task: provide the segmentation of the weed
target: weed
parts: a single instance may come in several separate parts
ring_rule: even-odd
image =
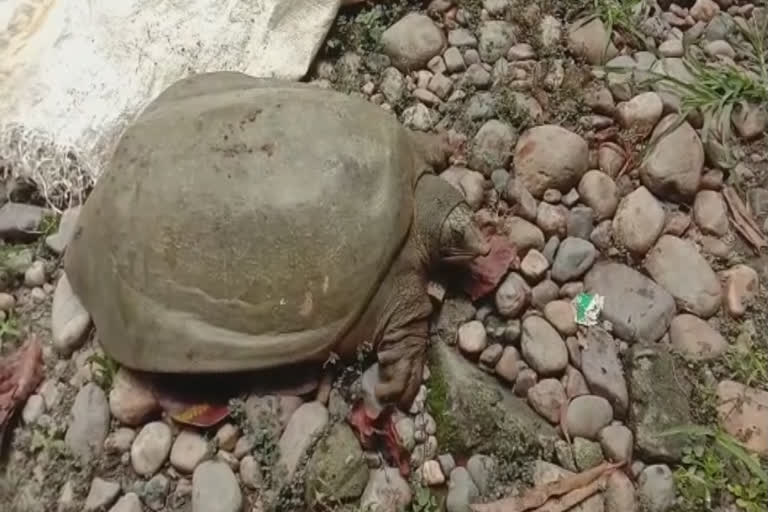
[[[96,353],[90,356],[86,361],[93,366],[94,374],[94,381],[107,393],[111,390],[113,385],[115,376],[119,368],[119,363],[108,355]]]
[[[0,348],[5,341],[18,340],[20,336],[20,333],[17,319],[13,312],[8,312],[6,317],[0,324]]]
[[[615,30],[623,39],[636,48],[645,48],[645,36],[640,30],[641,22],[649,17],[650,3],[643,0],[592,0],[591,6],[586,7],[591,13],[582,19],[581,24],[585,24],[597,19],[601,19],[607,34],[613,34]],[[603,51],[604,55],[609,48],[611,41],[610,36]]]
[[[338,55],[347,50],[369,52],[373,53],[381,50],[381,38],[385,30],[395,21],[403,16],[408,8],[408,0],[398,0],[382,4],[371,4],[367,1],[359,7],[350,8],[348,11],[340,12],[330,30],[326,41],[325,50],[327,54]]]
[[[731,379],[739,381],[748,386],[758,385],[762,387],[768,387],[768,353],[764,349],[749,347],[742,347],[731,345],[725,355],[724,362]]]
[[[440,509],[436,498],[429,489],[420,485],[416,485],[413,489],[413,499],[408,509],[408,512],[436,512]]]

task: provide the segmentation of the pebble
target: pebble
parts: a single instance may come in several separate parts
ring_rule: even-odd
[[[485,328],[481,321],[473,320],[459,327],[458,334],[458,340],[459,348],[466,354],[472,356],[476,356],[482,352],[487,346],[487,336]]]
[[[463,28],[459,28],[448,31],[448,42],[453,47],[477,47],[477,40],[470,30]]]
[[[543,417],[554,424],[559,424],[560,412],[567,399],[564,388],[559,380],[551,378],[546,378],[533,385],[528,391],[527,398],[532,407]]]
[[[717,400],[718,419],[720,424],[726,431],[744,444],[746,448],[762,456],[768,455],[768,392],[763,390],[746,386],[738,382],[730,380],[724,380],[719,383],[716,390]]]
[[[171,429],[167,424],[160,421],[155,421],[144,425],[135,438],[131,447],[130,454],[131,463],[134,470],[137,474],[147,477],[155,474],[162,466],[166,460],[171,450],[172,436]]]
[[[523,252],[531,248],[542,250],[545,245],[545,240],[544,235],[540,228],[528,221],[520,217],[515,216],[507,218],[503,222],[503,229],[506,234],[508,239],[517,247],[518,251]]]
[[[466,464],[466,468],[481,495],[486,494],[490,489],[491,484],[496,471],[496,464],[493,458],[487,455],[481,454],[473,454],[468,460]]]
[[[658,94],[654,92],[645,92],[638,95],[626,102],[618,103],[616,112],[619,120],[625,129],[633,130],[637,134],[644,136],[650,134],[656,124],[660,119],[662,114],[663,108],[662,100]]]
[[[97,385],[93,383],[87,383],[76,395],[71,411],[72,422],[70,424],[65,436],[65,442],[74,455],[85,460],[89,460],[102,452],[103,445],[109,430],[110,415],[107,400],[103,390]]]
[[[278,462],[287,472],[287,478],[292,478],[302,457],[308,450],[315,439],[327,425],[329,418],[328,410],[319,402],[309,402],[300,406],[292,415],[278,443],[280,456]]]
[[[593,210],[596,222],[613,217],[619,202],[616,185],[612,178],[603,172],[596,170],[589,170],[582,178],[578,186],[578,193],[582,201]]]
[[[572,299],[584,291],[584,286],[582,282],[578,281],[573,281],[575,282],[566,283],[560,288],[559,295],[561,298]]]
[[[486,176],[498,168],[506,168],[510,160],[516,135],[512,127],[508,124],[496,119],[491,119],[482,125],[473,139],[469,159],[469,164],[472,169],[481,172]]]
[[[560,243],[552,268],[552,279],[561,283],[577,279],[584,275],[591,267],[595,260],[597,252],[594,246],[591,242],[578,238],[572,237],[568,237]]]
[[[691,219],[688,214],[677,210],[668,213],[663,233],[665,234],[669,234],[680,237],[686,232],[690,225]]]
[[[520,271],[525,278],[530,282],[537,283],[545,276],[550,264],[546,257],[542,253],[535,249],[530,249],[526,254],[520,265]]]
[[[508,275],[496,291],[495,298],[496,309],[502,317],[513,318],[519,316],[524,310],[529,303],[531,298],[531,289],[522,277],[518,274],[513,272]]]
[[[575,206],[581,198],[577,189],[573,187],[569,192],[562,197],[562,202],[565,206],[569,208]]]
[[[658,49],[661,56],[666,57],[682,57],[684,54],[684,50],[682,40],[678,39],[669,39],[660,44]]]
[[[600,144],[598,151],[598,166],[600,171],[601,171],[613,179],[617,178],[620,171],[625,164],[626,160],[625,154],[622,148],[616,144],[611,142]]]
[[[521,368],[521,364],[522,360],[518,349],[512,346],[506,346],[503,350],[500,358],[496,364],[495,371],[500,377],[509,383],[514,383]]]
[[[711,21],[720,11],[720,6],[712,0],[696,0],[696,1],[689,11],[692,18],[697,21],[707,23]]]
[[[109,509],[109,512],[142,512],[142,507],[141,502],[137,494],[133,492],[129,492],[119,499],[112,508]]]
[[[396,468],[388,467],[371,471],[369,479],[361,498],[360,507],[363,510],[373,510],[377,512],[397,512],[408,506],[412,500],[412,493],[409,484],[400,474]]]
[[[615,417],[622,418],[626,415],[629,405],[628,389],[621,361],[619,357],[617,345],[609,333],[599,327],[592,327],[587,332],[585,346],[581,353],[581,370],[593,394],[606,398],[613,408]]]
[[[121,488],[120,483],[108,481],[97,477],[92,482],[89,492],[86,498],[83,510],[89,512],[106,509],[115,502],[120,492]]]
[[[632,460],[633,438],[632,432],[628,427],[618,424],[616,425],[608,425],[599,432],[599,439],[603,452],[608,459],[613,462],[622,462]]]
[[[548,485],[568,477],[572,477],[574,473],[548,462],[542,460],[538,460],[534,462],[533,471],[533,484],[538,487]],[[569,509],[575,512],[599,512],[603,510],[603,501],[599,492],[583,501],[576,507]]]
[[[208,443],[201,435],[194,431],[188,430],[183,430],[177,437],[172,446],[170,454],[170,464],[181,473],[189,474],[193,472],[196,466],[211,455]]]
[[[635,496],[635,488],[628,476],[623,471],[614,471],[609,475],[604,493],[605,501],[605,512],[636,512],[637,506]]]
[[[759,138],[765,131],[768,124],[768,112],[762,104],[750,104],[737,105],[731,117],[737,132],[742,138],[749,140]]]
[[[439,72],[431,78],[428,84],[428,90],[432,92],[441,99],[446,99],[453,89],[453,83],[449,78]]]
[[[532,289],[531,298],[531,302],[533,306],[540,310],[543,310],[547,303],[557,299],[559,296],[559,287],[551,280],[547,279],[538,284]]]
[[[405,16],[384,31],[381,37],[382,50],[391,60],[392,64],[404,73],[423,68],[431,59],[442,51],[446,44],[445,36],[442,30],[427,15],[412,13]]]
[[[480,494],[468,471],[463,467],[457,467],[451,471],[449,480],[448,493],[446,499],[446,512],[468,512],[470,503],[474,503]]]
[[[43,397],[38,394],[32,394],[27,400],[23,407],[21,416],[24,423],[28,425],[36,422],[45,411],[45,403]]]
[[[395,67],[388,67],[383,72],[379,86],[379,90],[384,96],[388,102],[392,104],[397,103],[402,100],[406,89],[405,82],[405,78],[401,72]]]
[[[711,360],[720,357],[728,349],[728,343],[722,335],[705,321],[691,314],[682,314],[675,317],[670,325],[669,334],[672,347],[687,359],[692,360]]]
[[[640,178],[643,185],[660,198],[670,200],[691,200],[698,190],[704,163],[704,151],[702,143],[698,135],[688,122],[684,122],[675,129],[667,134],[657,142],[648,155],[644,164],[640,169]],[[669,114],[658,123],[652,135],[652,141],[676,122],[677,114]]]
[[[660,202],[645,187],[641,186],[633,192],[626,196],[620,203],[613,221],[613,232],[615,240],[619,244],[637,255],[641,256],[648,252],[661,234],[665,223],[665,212]]]
[[[136,433],[132,428],[122,427],[109,434],[105,440],[104,445],[105,450],[109,453],[116,453],[121,454],[129,451],[132,443],[136,436]]]
[[[603,23],[599,18],[594,18],[585,23],[586,19],[578,19],[571,24],[568,30],[568,47],[575,53],[585,58],[590,64],[595,65],[602,64],[616,56],[618,51],[610,39],[610,35]]]
[[[492,64],[505,55],[515,42],[515,27],[510,22],[495,20],[483,21],[478,30],[479,35],[478,52],[483,62]]]
[[[438,461],[434,460],[427,460],[422,467],[421,473],[423,481],[429,486],[438,486],[445,483],[445,476]]]
[[[722,237],[728,232],[729,222],[726,204],[720,193],[712,190],[703,190],[697,193],[693,207],[693,215],[696,222],[704,234]]]
[[[85,342],[85,335],[91,321],[90,315],[75,294],[64,272],[54,290],[51,314],[51,323],[52,339],[54,348],[61,356],[68,357]]]
[[[409,451],[412,451],[415,444],[415,437],[416,427],[413,418],[405,415],[395,423],[395,430],[404,448]]]
[[[503,346],[498,343],[494,343],[486,348],[480,355],[479,360],[479,364],[481,368],[490,372],[494,371],[495,366],[501,357],[503,350]]]
[[[0,238],[7,240],[14,240],[26,241],[34,239],[41,223],[48,210],[44,208],[30,204],[7,201],[0,209]]]
[[[588,145],[585,140],[577,134],[557,125],[541,125],[526,130],[517,142],[514,153],[514,162],[517,175],[534,197],[541,198],[547,189],[554,188],[566,193],[577,184],[588,169],[589,161]]]
[[[480,64],[476,63],[469,66],[464,75],[471,85],[478,89],[487,89],[491,82],[491,74]]]
[[[514,394],[520,397],[527,397],[529,389],[535,385],[538,379],[536,371],[526,367],[519,370],[517,378],[515,381],[513,389]]]
[[[576,206],[571,209],[567,218],[567,227],[566,232],[568,237],[580,238],[588,241],[594,226],[594,222],[595,218],[593,209],[586,206]]]
[[[722,296],[720,283],[711,267],[691,242],[671,235],[662,235],[654,247],[649,253],[644,263],[645,268],[651,277],[674,297],[680,309],[704,318],[712,316],[719,308]]]
[[[574,335],[577,330],[577,325],[575,322],[575,311],[570,302],[562,300],[557,300],[549,303],[544,307],[544,316],[558,331],[561,335],[566,336]]]
[[[31,288],[42,286],[46,281],[46,274],[44,264],[42,261],[38,260],[33,262],[31,266],[24,272],[24,285]]]
[[[195,469],[192,480],[192,512],[240,512],[243,504],[242,494],[236,478],[229,466],[224,463],[216,461],[205,461]]]
[[[122,367],[117,371],[109,397],[110,411],[115,418],[122,423],[129,426],[137,426],[146,422],[148,418],[160,410],[160,406],[152,391],[139,375]]]
[[[510,206],[514,208],[515,214],[524,219],[531,222],[535,222],[538,210],[537,202],[528,190],[519,179],[511,178],[506,182],[505,197]]]
[[[233,451],[240,435],[240,429],[231,423],[225,423],[216,431],[215,438],[216,446],[222,450]]]
[[[167,476],[160,473],[153,476],[143,487],[142,493],[142,498],[145,504],[151,509],[157,511],[164,510],[166,501],[170,488],[170,482]]]
[[[709,55],[713,57],[719,57],[717,56],[725,57],[731,59],[735,58],[736,54],[734,49],[730,44],[723,40],[715,40],[707,43],[704,47],[705,52]]]
[[[553,236],[548,239],[546,244],[543,249],[542,253],[547,260],[550,265],[554,262],[555,256],[560,243],[560,239],[556,236]]]
[[[566,414],[566,422],[569,434],[573,437],[580,437],[592,440],[596,440],[599,432],[605,427],[609,425],[613,418],[613,409],[609,402],[603,397],[594,395],[585,395],[574,398],[568,406]]]
[[[724,284],[724,299],[723,303],[726,310],[732,317],[740,318],[746,313],[747,307],[753,303],[759,291],[759,278],[757,272],[752,268],[744,264],[738,264],[722,273]]]
[[[599,443],[580,437],[575,437],[573,440],[573,453],[576,466],[580,471],[585,471],[601,464],[604,460],[603,454]]]
[[[559,190],[555,189],[548,189],[544,192],[543,199],[544,201],[552,204],[556,204],[560,202],[562,198],[562,194]]]
[[[645,507],[648,512],[665,512],[669,510],[673,507],[675,500],[675,486],[673,474],[668,466],[663,464],[656,464],[647,467],[643,470],[638,480],[638,494],[639,500]]]
[[[543,376],[557,375],[564,371],[568,363],[568,352],[563,340],[555,329],[543,318],[536,316],[529,316],[522,321],[522,335],[521,346],[523,358],[537,373]]]
[[[458,48],[452,46],[446,50],[443,56],[445,62],[446,68],[449,73],[453,73],[460,72],[466,69],[466,64],[462,55]],[[450,32],[449,37],[450,39]]]
[[[243,457],[239,464],[239,472],[242,483],[247,487],[251,489],[258,489],[262,487],[263,483],[263,478],[260,465],[253,456],[249,455]]]
[[[542,201],[537,208],[536,222],[546,236],[550,237],[552,236],[565,237],[567,231],[568,209],[559,204],[555,205]]]

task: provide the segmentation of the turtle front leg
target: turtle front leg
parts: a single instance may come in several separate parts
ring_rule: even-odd
[[[400,409],[405,411],[409,410],[419,390],[422,380],[427,347],[428,323],[426,319],[412,322],[404,327],[387,332],[379,347],[377,354],[379,365],[379,381],[375,387],[376,398],[383,403],[395,403]]]

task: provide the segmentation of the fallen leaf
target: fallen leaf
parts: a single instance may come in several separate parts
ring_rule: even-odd
[[[43,379],[43,369],[42,350],[39,340],[35,335],[31,335],[23,345],[12,354],[0,359],[0,439],[8,422],[15,411],[25,403],[27,398],[35,389]]]
[[[394,408],[388,407],[376,417],[368,413],[362,400],[359,400],[348,413],[347,420],[364,450],[381,450],[387,462],[398,469],[403,477],[407,477],[410,472],[410,455],[404,447],[395,427]]]
[[[226,404],[203,402],[196,402],[190,399],[185,399],[171,393],[155,391],[155,395],[162,409],[175,421],[181,424],[204,428],[206,428],[216,425],[229,416],[230,411]]]
[[[592,491],[590,487],[595,481],[624,464],[625,463],[609,463],[605,462],[596,467],[565,478],[529,489],[520,496],[511,497],[484,504],[471,504],[470,509],[474,512],[524,512],[530,510],[539,510],[543,512],[554,512],[568,509],[551,508],[542,508],[550,498],[584,489],[592,493],[585,495],[582,500],[597,491],[599,485]],[[582,494],[577,493],[569,499],[574,499]]]
[[[347,417],[347,421],[353,429],[362,447],[368,449],[373,448],[374,424],[375,418],[368,414],[361,399],[351,409]]]
[[[464,288],[473,301],[478,299],[493,291],[501,280],[507,273],[510,267],[519,263],[516,247],[506,236],[495,234],[489,237],[490,251],[488,255],[475,258],[469,266],[469,276],[465,283]]]
[[[575,489],[561,497],[553,498],[549,500],[543,505],[537,509],[537,512],[565,512],[601,490],[605,488],[607,479],[605,473],[596,480],[580,488]]]
[[[731,221],[735,228],[746,240],[752,247],[754,251],[758,254],[762,248],[768,247],[768,242],[755,221],[748,211],[745,205],[733,187],[727,185],[723,190],[723,195],[727,205],[731,213]]]

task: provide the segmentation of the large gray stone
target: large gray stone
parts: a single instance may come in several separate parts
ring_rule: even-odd
[[[206,461],[195,468],[192,480],[192,512],[241,512],[243,499],[241,491],[236,478],[229,466],[222,462]]]
[[[584,278],[586,292],[601,294],[605,299],[602,316],[611,322],[616,336],[630,342],[647,340],[653,342],[661,338],[667,330],[676,311],[674,299],[665,289],[635,270],[623,264],[611,262],[601,262],[594,265]]]
[[[581,369],[590,390],[596,395],[601,396],[608,400],[612,406],[616,417],[622,418],[626,415],[629,405],[629,394],[622,364],[619,358],[617,344],[610,334],[601,328],[595,326],[588,329],[586,337],[586,345],[581,354]]]
[[[394,66],[404,72],[417,70],[424,67],[430,59],[441,52],[447,42],[442,30],[427,16],[422,14],[413,13],[404,17],[390,27],[382,34],[381,41],[384,53],[390,57]]]
[[[88,383],[78,392],[71,410],[72,420],[65,437],[66,444],[74,454],[83,460],[87,460],[101,453],[103,449],[103,444],[108,433],[110,418],[110,413],[106,395],[100,387],[93,383]]]

